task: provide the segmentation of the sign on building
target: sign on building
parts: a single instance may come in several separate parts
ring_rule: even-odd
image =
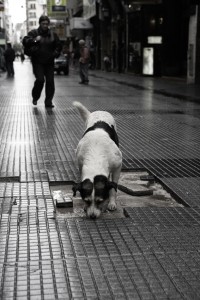
[[[47,0],[47,6],[48,16],[53,17],[58,16],[62,16],[66,14],[66,10],[67,0]]]

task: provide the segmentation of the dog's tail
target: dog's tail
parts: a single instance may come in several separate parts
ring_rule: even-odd
[[[85,122],[88,120],[90,113],[90,111],[83,105],[79,102],[78,101],[74,101],[73,104],[78,110],[82,118]]]

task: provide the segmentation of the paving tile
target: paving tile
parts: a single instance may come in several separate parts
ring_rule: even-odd
[[[184,104],[177,99],[170,99],[143,89],[133,89],[129,86],[124,87],[111,80],[105,81],[96,79],[96,85],[85,92],[78,90],[74,85],[76,73],[70,75],[67,90],[65,77],[55,81],[62,87],[57,89],[55,97],[56,109],[50,112],[46,112],[41,101],[35,109],[27,101],[30,97],[32,82],[23,82],[23,89],[17,75],[14,82],[6,81],[4,89],[0,91],[1,99],[0,121],[1,125],[0,166],[0,295],[1,300],[46,299],[132,299],[199,299],[200,251],[199,170],[200,164],[199,143],[199,105],[188,102]],[[75,150],[83,131],[83,123],[72,105],[75,95],[92,110],[101,109],[109,110],[115,117],[117,121],[121,149],[123,153],[123,170],[147,170],[181,201],[190,207],[178,208],[125,208],[127,219],[89,220],[82,218],[72,219],[58,218],[55,214],[55,206],[50,189],[51,184],[68,181],[78,181],[80,176],[75,159]],[[26,80],[32,76],[32,70]],[[120,104],[123,95],[123,105]],[[95,86],[102,86],[99,90]]]

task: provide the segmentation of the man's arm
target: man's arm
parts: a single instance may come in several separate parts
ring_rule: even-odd
[[[34,45],[36,42],[35,38],[37,37],[38,33],[38,31],[37,30],[33,30],[29,32],[28,35],[23,38],[22,43],[24,47],[28,47]]]

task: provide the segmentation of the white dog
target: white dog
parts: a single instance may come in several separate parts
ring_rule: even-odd
[[[118,140],[115,121],[111,114],[105,111],[96,111],[91,113],[88,109],[79,102],[74,102],[73,104],[78,110],[83,120],[85,121],[86,129],[82,138],[79,142],[76,153],[78,164],[81,175],[81,182],[75,184],[73,188],[74,196],[76,196],[76,191],[79,191],[81,196],[85,203],[85,210],[88,217],[94,219],[100,216],[101,211],[105,209],[105,205],[106,203],[109,210],[116,210],[116,198],[117,186],[121,170],[122,162],[122,155],[119,149]]]

